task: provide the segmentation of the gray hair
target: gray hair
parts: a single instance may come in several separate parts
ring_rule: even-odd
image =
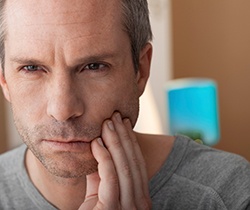
[[[121,0],[121,4],[123,13],[123,23],[125,30],[128,34],[130,39],[133,62],[135,70],[137,71],[139,66],[139,56],[140,52],[145,46],[148,42],[152,40],[152,33],[149,18],[149,13],[147,0]],[[4,44],[6,29],[4,14],[4,7],[7,0],[0,0],[0,60],[3,70],[5,54],[4,50]]]
[[[131,48],[134,66],[136,71],[138,70],[139,64],[139,59],[140,51],[144,48],[146,44],[152,40],[152,33],[149,18],[149,13],[147,0],[121,0],[123,15],[123,24],[125,27],[125,29],[129,36],[131,44]]]

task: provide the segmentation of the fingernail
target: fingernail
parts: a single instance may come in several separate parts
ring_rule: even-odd
[[[108,121],[107,123],[110,130],[114,131],[114,126],[112,121]]]
[[[124,122],[125,125],[130,126],[130,120],[127,118],[125,118],[123,122]]]
[[[117,121],[121,123],[122,121],[120,113],[116,113],[115,116],[117,120]]]
[[[98,138],[97,141],[98,142],[100,146],[104,146],[103,142],[101,138]]]

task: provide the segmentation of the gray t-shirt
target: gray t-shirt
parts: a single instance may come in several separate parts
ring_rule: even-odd
[[[235,210],[250,209],[250,166],[249,162],[239,156],[216,150],[206,146],[200,145],[185,137],[177,136],[172,150],[167,160],[157,174],[150,180],[149,185],[153,206],[153,210],[227,210]],[[57,209],[45,199],[34,186],[30,180],[24,166],[24,155],[27,147],[23,145],[21,147],[6,153],[0,156],[0,209],[7,210],[5,209],[32,210],[39,209],[44,210]]]

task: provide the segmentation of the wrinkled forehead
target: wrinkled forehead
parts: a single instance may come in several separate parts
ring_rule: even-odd
[[[95,25],[101,29],[104,28],[113,27],[113,25],[121,24],[121,14],[122,16],[120,1],[118,0],[51,0],[7,0],[5,7],[5,14],[7,26],[7,31],[9,30],[9,26],[16,29],[14,33],[18,33],[18,28],[35,26],[34,27],[35,30],[39,25],[41,30],[36,33],[43,33],[42,29],[46,26],[55,27],[65,26],[69,25],[73,27],[78,24],[82,24],[84,28],[87,24],[92,23],[91,25]]]

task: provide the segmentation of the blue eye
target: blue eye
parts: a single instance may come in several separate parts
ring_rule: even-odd
[[[26,65],[28,66],[24,66],[23,69],[27,71],[32,72],[40,70],[42,70],[42,68],[38,66],[34,65]]]

